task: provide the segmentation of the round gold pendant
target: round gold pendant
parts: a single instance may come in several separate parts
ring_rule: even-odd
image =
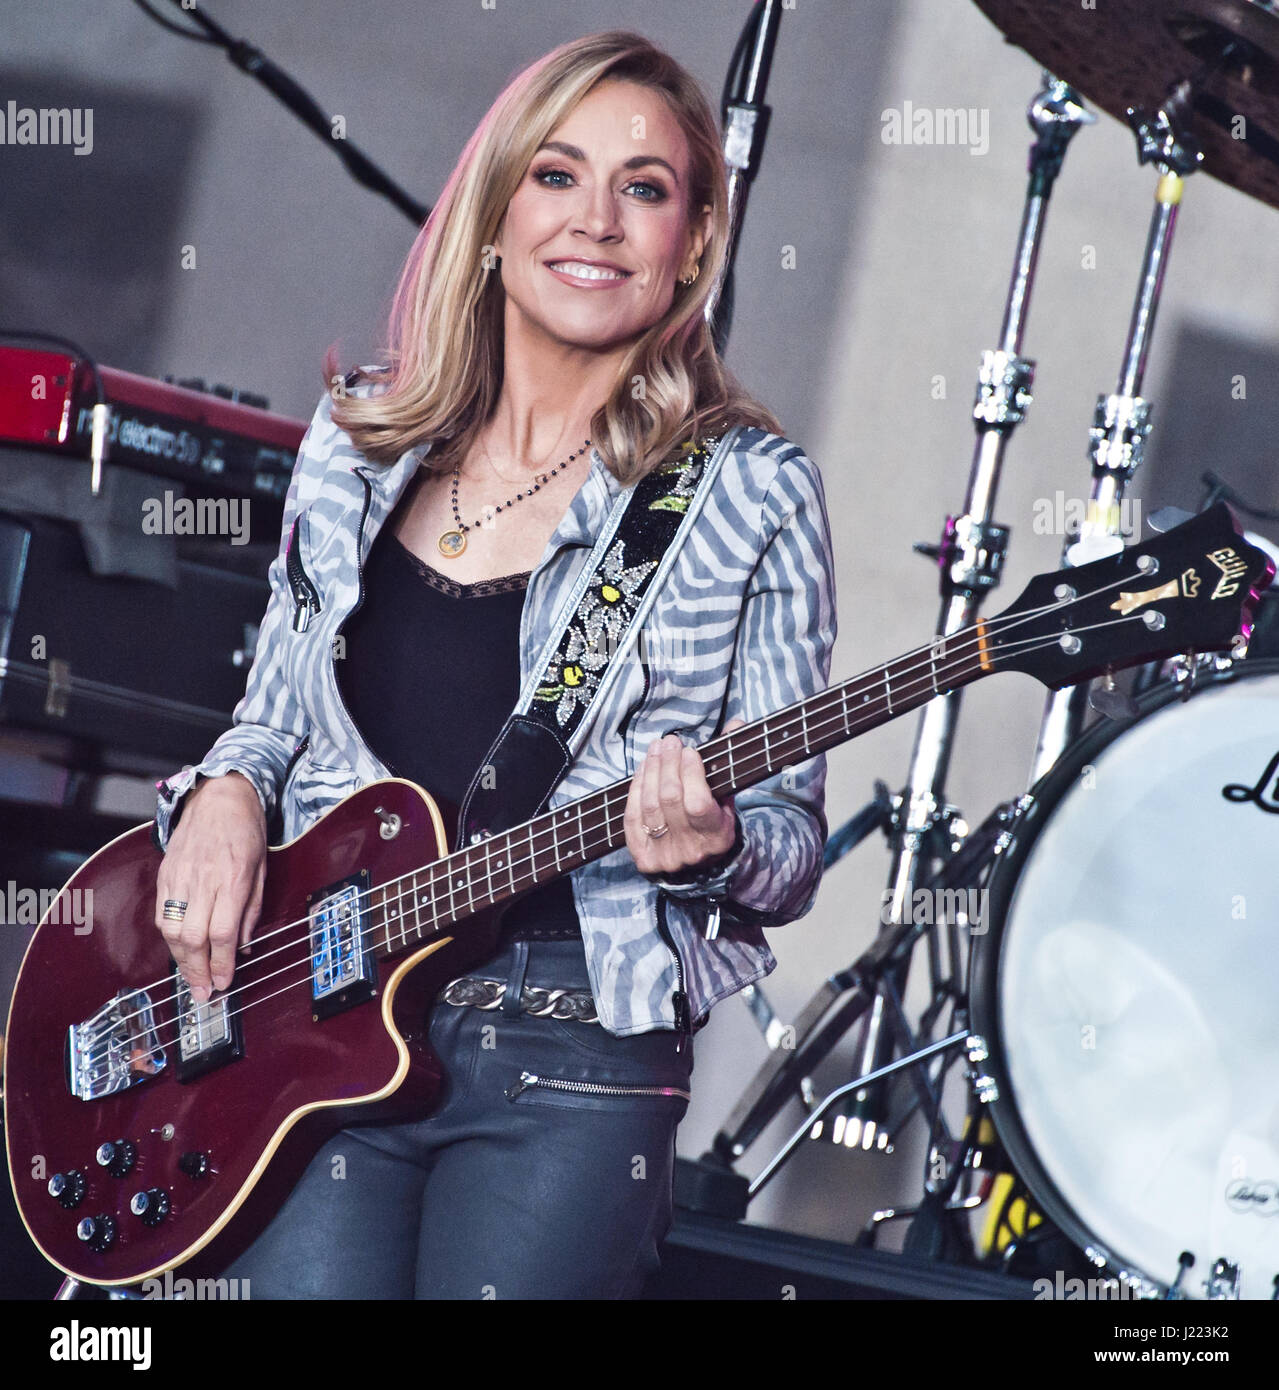
[[[438,539],[438,548],[443,555],[449,558],[453,558],[461,554],[466,546],[466,538],[464,533],[454,528],[443,533]]]

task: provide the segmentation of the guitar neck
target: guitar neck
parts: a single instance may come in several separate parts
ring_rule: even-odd
[[[624,815],[633,778],[627,778],[454,853],[372,894],[373,924],[389,945],[381,954],[393,954],[457,922],[625,846]],[[964,686],[995,668],[980,625],[893,660],[710,741],[699,748],[709,788],[717,802],[917,708],[938,695]]]

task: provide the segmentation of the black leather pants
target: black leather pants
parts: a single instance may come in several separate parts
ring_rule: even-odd
[[[439,1003],[431,1016],[430,1039],[449,1075],[439,1108],[427,1119],[389,1126],[348,1128],[320,1150],[269,1227],[223,1274],[250,1282],[240,1298],[557,1299],[634,1297],[658,1265],[658,1247],[670,1225],[675,1131],[687,1108],[692,1068],[692,1040],[678,1053],[672,1030],[617,1039],[600,1025]],[[508,998],[518,997],[520,982],[547,987],[590,988],[581,940],[514,943],[474,975],[508,980]]]

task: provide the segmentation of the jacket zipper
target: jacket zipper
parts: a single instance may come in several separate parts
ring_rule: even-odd
[[[512,1102],[526,1089],[537,1086],[586,1094],[632,1095],[639,1094],[683,1097],[691,1102],[691,1092],[677,1087],[649,1086],[619,1086],[542,1077],[527,1071],[521,1071],[519,1080],[504,1091],[507,1097]]]
[[[318,591],[303,567],[299,552],[299,531],[305,512],[295,519],[291,534],[286,557],[286,572],[295,603],[295,608],[292,625],[294,631],[302,633],[308,629],[312,617],[322,612]]]
[[[672,955],[676,967],[677,985],[672,995],[676,1031],[678,1035],[676,1049],[678,1053],[684,1050],[687,1038],[692,1036],[692,1028],[682,960],[666,918],[666,891],[658,889],[657,919],[659,931]],[[643,705],[649,692],[651,672],[649,664],[644,662],[644,689],[639,701],[631,710],[622,729],[623,739],[628,734],[635,715]]]
[[[657,921],[659,930],[674,959],[676,968],[677,984],[672,996],[677,1036],[676,1052],[683,1052],[687,1039],[693,1035],[682,960],[666,916],[666,905],[667,895],[664,889],[658,888]]]
[[[372,492],[371,485],[361,469],[357,467],[353,470],[364,486],[364,499],[355,542],[357,569],[357,595],[356,602],[338,626],[330,643],[330,660],[333,676],[333,682],[339,704],[346,718],[349,728],[355,732],[359,741],[363,742],[363,736],[355,723],[344,698],[337,672],[335,646],[336,640],[341,630],[361,609],[365,597],[362,556],[362,539],[364,526],[370,509]],[[401,775],[396,768],[379,755],[375,755],[395,778]]]

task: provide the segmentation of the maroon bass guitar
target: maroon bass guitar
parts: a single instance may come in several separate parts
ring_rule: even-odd
[[[177,1267],[216,1272],[262,1228],[323,1138],[345,1125],[427,1115],[441,1090],[442,1070],[425,1036],[430,1005],[444,983],[492,954],[501,916],[516,897],[623,845],[628,778],[462,849],[449,844],[457,811],[407,780],[382,780],[349,795],[293,842],[270,850],[260,922],[249,954],[241,951],[231,986],[202,1005],[193,1001],[153,923],[159,855],[143,825],[110,842],[76,872],[49,907],[24,958],[9,1014],[5,1115],[11,1177],[22,1219],[44,1256],[71,1276],[101,1286],[130,1285]],[[989,673],[1016,668],[1058,688],[1111,669],[1184,652],[1228,650],[1249,632],[1252,606],[1274,574],[1267,556],[1241,539],[1222,504],[1166,534],[1078,568],[1036,577],[1005,612],[712,740],[700,749],[712,793],[719,800]]]

